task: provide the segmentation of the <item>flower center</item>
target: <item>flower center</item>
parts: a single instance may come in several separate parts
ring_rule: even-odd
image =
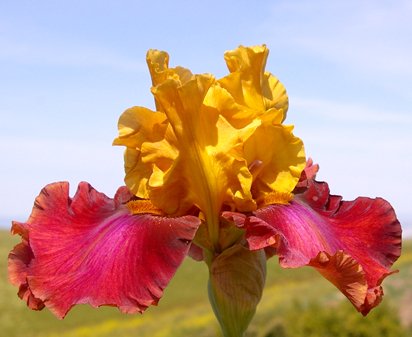
[[[132,200],[128,202],[127,202],[126,206],[130,212],[130,213],[134,215],[141,214],[149,214],[160,215],[164,215],[164,213],[159,209],[154,206],[150,201],[151,200]]]
[[[268,194],[267,194],[258,200],[258,203],[259,207],[262,207],[274,204],[289,204],[291,200],[293,200],[294,195],[292,193],[286,192],[282,192],[274,191]]]

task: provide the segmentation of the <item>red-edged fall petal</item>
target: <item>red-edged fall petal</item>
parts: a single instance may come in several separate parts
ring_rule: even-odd
[[[103,305],[117,306],[121,311],[127,313],[142,312],[150,305],[156,304],[162,295],[163,291],[188,252],[190,244],[200,223],[198,218],[190,216],[175,218],[169,218],[147,214],[131,215],[125,203],[131,196],[126,188],[120,188],[114,199],[109,198],[86,183],[80,183],[74,198],[69,198],[69,183],[62,182],[51,184],[45,187],[37,198],[31,215],[27,223],[14,223],[12,231],[22,236],[22,242],[16,246],[9,256],[9,276],[12,283],[19,287],[19,295],[33,309],[41,309],[45,305],[58,317],[63,318],[73,305],[87,303],[95,307]]]
[[[388,202],[380,198],[373,199],[360,197],[353,201],[342,201],[341,197],[329,195],[328,184],[311,181],[305,193],[295,196],[294,200],[288,205],[271,205],[256,211],[255,216],[249,219],[248,227],[253,227],[253,223],[258,224],[263,221],[275,229],[279,236],[275,246],[282,266],[288,268],[294,268],[308,265],[315,268],[347,296],[356,308],[365,315],[380,302],[383,295],[382,289],[380,285],[383,279],[391,273],[390,268],[399,256],[401,248],[401,228],[393,209]],[[268,238],[263,236],[262,241]]]

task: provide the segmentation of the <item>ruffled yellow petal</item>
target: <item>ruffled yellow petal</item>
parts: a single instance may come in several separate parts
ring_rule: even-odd
[[[268,50],[263,46],[258,46],[250,48],[239,47],[238,49],[231,51],[227,51],[225,54],[225,60],[231,74],[220,80],[221,85],[228,89],[237,102],[256,109],[257,110],[266,110],[262,95],[262,79],[268,54]]]
[[[262,91],[264,103],[266,110],[272,109],[281,110],[284,115],[282,122],[286,117],[286,112],[288,111],[289,103],[287,93],[285,88],[278,78],[277,78],[270,73],[265,71],[263,78],[262,87]]]
[[[292,134],[293,126],[287,126],[269,123],[266,122],[261,125],[245,143],[244,148],[245,157],[248,163],[258,163],[258,167],[254,176],[252,191],[254,199],[260,201],[266,196],[274,192],[287,194],[292,192],[299,180],[301,173],[305,166],[306,162],[303,144],[301,140]]]
[[[156,50],[150,49],[147,54],[146,59],[152,80],[153,87],[163,82],[168,79],[174,79],[178,80],[182,83],[184,83],[191,79],[193,75],[190,70],[182,67],[169,68],[169,56],[167,52]]]
[[[288,106],[288,98],[284,87],[277,78],[265,71],[265,67],[268,54],[268,49],[264,46],[246,47],[241,46],[237,49],[232,51],[225,52],[225,58],[228,68],[231,73],[227,76],[219,80],[220,85],[227,92],[225,100],[220,103],[221,112],[234,126],[243,126],[248,123],[252,119],[260,116],[271,110],[278,110],[282,115],[281,121],[285,119]],[[224,95],[224,92],[219,95]]]
[[[230,124],[236,128],[240,129],[246,126],[252,122],[256,119],[257,112],[253,109],[243,105],[237,102],[229,92],[219,84],[218,84],[209,89],[211,93],[208,95],[206,104],[209,106],[219,110],[219,112]]]
[[[125,111],[121,116],[118,123],[119,136],[113,141],[113,145],[122,145],[126,146],[124,157],[125,169],[126,174],[125,179],[126,184],[133,194],[142,198],[148,198],[147,184],[152,172],[152,165],[142,162],[141,149],[143,143],[149,141],[154,143],[164,139],[168,123],[166,115],[160,112],[154,112],[148,109],[141,107],[133,107]]]
[[[184,83],[191,79],[193,75],[190,70],[182,67],[169,68],[169,56],[167,52],[156,50],[151,49],[147,52],[146,59],[147,63],[150,73],[152,81],[152,85],[155,86],[160,84],[168,79],[174,79]],[[156,110],[162,111],[161,105],[160,107],[158,102],[155,97]]]
[[[152,173],[152,169],[151,165],[146,164],[142,162],[141,157],[141,151],[137,149],[131,148],[126,148],[124,155],[124,165],[126,174],[125,177],[125,183],[131,192],[137,196],[143,198],[149,198],[149,194],[147,188],[147,184],[150,177]]]
[[[157,193],[150,194],[153,203],[162,209],[170,207],[170,195],[178,193],[180,197],[180,203],[186,207],[194,204],[207,215],[217,216],[223,203],[237,207],[254,209],[255,205],[252,199],[250,191],[252,177],[242,156],[242,146],[244,139],[251,135],[259,124],[255,123],[244,129],[239,130],[230,125],[216,110],[205,104],[209,89],[215,83],[215,79],[209,75],[197,75],[183,85],[178,81],[170,79],[153,88],[154,95],[163,108],[173,129],[177,141],[176,148],[178,154],[172,167],[166,171],[158,170],[148,184]],[[144,160],[150,157],[151,162],[158,167],[157,161],[164,159],[162,152],[152,145],[152,152],[144,154]],[[184,208],[172,211],[178,213],[188,210]]]
[[[247,48],[241,47],[224,55],[231,73],[217,82],[212,75],[193,75],[189,70],[179,67],[169,68],[169,57],[167,53],[151,49],[147,55],[147,61],[152,78],[152,90],[158,112],[139,107],[126,110],[119,120],[119,137],[115,139],[114,144],[127,146],[125,154],[126,185],[138,197],[150,199],[154,206],[171,215],[180,215],[191,211],[194,206],[200,209],[206,222],[213,242],[218,242],[218,218],[223,206],[234,210],[246,212],[254,210],[257,202],[264,203],[268,200],[287,203],[305,165],[305,159],[302,142],[292,134],[292,127],[282,125],[288,105],[285,89],[275,77],[264,71],[268,52],[265,46]]]
[[[169,57],[168,53],[162,51],[150,49],[147,53],[146,57],[146,61],[148,66],[152,81],[153,87],[160,83],[167,79],[168,75]]]
[[[113,141],[113,145],[122,145],[133,148],[140,148],[143,142],[149,140],[153,142],[163,139],[166,128],[168,123],[166,115],[160,112],[153,112],[152,110],[142,107],[132,107],[124,112],[119,119],[118,126],[119,136]]]

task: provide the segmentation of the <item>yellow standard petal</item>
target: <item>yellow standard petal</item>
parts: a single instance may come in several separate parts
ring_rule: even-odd
[[[169,56],[167,52],[151,49],[147,52],[146,59],[147,63],[150,73],[152,80],[153,87],[163,82],[167,79],[171,78],[179,80],[183,83],[187,82],[193,75],[190,70],[179,66],[173,68],[169,68]]]
[[[220,108],[224,116],[232,123],[237,126],[249,123],[251,119],[258,117],[272,110],[277,110],[282,116],[281,121],[285,119],[288,108],[288,98],[284,87],[275,76],[265,71],[267,57],[269,52],[265,45],[261,46],[249,47],[242,46],[232,51],[225,52],[225,58],[230,74],[219,80],[220,85],[229,95],[221,104]]]
[[[215,84],[215,79],[210,75],[197,75],[183,85],[180,81],[172,79],[167,80],[152,89],[156,99],[164,110],[176,138],[174,149],[179,152],[172,166],[165,171],[159,168],[158,161],[162,160],[164,155],[153,146],[149,149],[143,149],[143,161],[153,163],[157,169],[149,181],[151,201],[158,207],[169,213],[178,214],[184,212],[192,205],[198,207],[204,214],[212,230],[218,228],[218,216],[223,203],[242,210],[252,210],[256,208],[250,191],[252,181],[252,177],[243,158],[243,143],[257,128],[259,123],[253,123],[242,129],[237,129],[232,126],[219,114],[217,110],[207,105],[209,88]],[[171,208],[170,195],[179,196],[177,209]],[[172,200],[172,207],[176,206]]]
[[[152,79],[152,90],[158,112],[139,107],[126,110],[119,120],[119,136],[113,144],[126,146],[125,156],[126,184],[136,196],[150,200],[154,206],[170,216],[186,214],[196,208],[200,210],[208,228],[211,242],[217,245],[219,233],[219,214],[223,208],[244,212],[249,212],[264,204],[289,202],[293,197],[292,193],[305,166],[305,158],[302,141],[292,134],[292,127],[282,125],[288,105],[285,89],[276,78],[264,71],[268,52],[265,46],[247,48],[241,47],[224,55],[231,74],[218,81],[211,75],[193,75],[189,70],[179,67],[169,69],[167,53],[154,50],[148,51],[147,60]]]
[[[182,67],[169,68],[169,56],[167,52],[151,49],[147,52],[146,59],[147,63],[150,73],[152,81],[152,85],[155,86],[160,84],[166,80],[172,78],[180,81],[183,83],[187,82],[193,75],[190,70]],[[156,110],[162,111],[161,107],[155,97]]]
[[[125,182],[129,189],[137,196],[143,198],[148,198],[147,184],[152,172],[152,165],[142,162],[141,157],[141,148],[143,143],[147,141],[154,142],[158,142],[164,138],[168,123],[166,115],[160,112],[154,112],[148,109],[141,107],[133,107],[125,111],[121,116],[118,123],[119,136],[113,141],[113,145],[122,145],[126,146],[124,157],[125,169],[126,174],[125,178]]]
[[[292,199],[291,194],[299,180],[302,171],[306,164],[303,142],[292,134],[293,126],[287,126],[274,123],[265,120],[262,124],[245,143],[244,150],[245,156],[253,175],[253,179],[252,192],[254,199],[258,201],[259,206],[272,203],[286,203]]]
[[[293,197],[292,193],[298,181],[305,164],[305,155],[302,141],[292,134],[293,127],[282,125],[288,108],[288,98],[284,87],[277,78],[265,71],[268,49],[264,46],[242,47],[225,53],[225,58],[230,74],[218,81],[219,85],[214,87],[214,99],[210,104],[216,107],[223,116],[236,128],[240,128],[258,119],[260,125],[244,143],[244,157],[253,176],[252,194],[254,199],[261,205],[267,203],[288,203]]]
[[[137,196],[143,198],[149,198],[148,185],[149,179],[156,168],[151,162],[143,162],[141,152],[142,144],[145,142],[156,144],[162,141],[166,137],[174,137],[170,133],[170,129],[166,136],[166,134],[169,124],[167,117],[162,111],[161,107],[155,98],[157,113],[151,110],[143,107],[133,107],[125,111],[121,116],[118,123],[119,136],[114,140],[113,145],[122,145],[126,146],[124,157],[125,161],[125,182],[129,189]],[[189,70],[182,67],[169,68],[169,56],[165,51],[149,50],[146,57],[148,66],[152,79],[152,84],[155,86],[170,78],[185,82],[191,78],[192,74]],[[174,158],[175,152],[169,148],[169,155],[164,157],[161,163],[157,163],[164,169],[172,165]],[[165,146],[171,146],[166,142]]]

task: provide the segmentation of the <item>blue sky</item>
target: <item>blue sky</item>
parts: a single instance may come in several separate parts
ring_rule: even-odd
[[[178,0],[166,2],[136,1],[22,1],[2,0],[0,4],[0,154],[0,218],[2,227],[9,227],[9,219],[24,221],[30,213],[34,198],[43,186],[52,181],[69,180],[74,193],[79,181],[85,180],[110,197],[123,182],[123,148],[110,146],[117,133],[117,119],[125,109],[134,105],[153,107],[150,91],[150,79],[145,62],[146,51],[149,47],[169,51],[172,65],[182,65],[197,73],[211,72],[218,77],[226,75],[223,52],[241,45],[267,44],[270,50],[267,68],[281,80],[288,90],[290,105],[287,122],[295,124],[295,134],[303,139],[307,154],[320,164],[319,179],[328,181],[332,192],[350,200],[360,195],[373,197],[382,196],[392,203],[404,225],[412,222],[412,211],[409,195],[412,167],[412,92],[410,79],[412,75],[412,3],[408,1],[285,1],[211,1],[203,2]]]

